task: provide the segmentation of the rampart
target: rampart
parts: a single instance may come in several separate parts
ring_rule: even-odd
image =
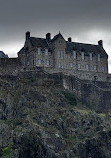
[[[9,75],[18,76],[20,69],[20,64],[18,58],[0,58],[0,75],[3,76]]]
[[[110,77],[111,75],[107,74],[106,75],[101,73],[97,75],[96,73],[97,78],[93,78],[94,73],[92,73],[93,75],[87,72],[80,72],[76,71],[76,73],[72,75],[71,73],[67,73],[66,71],[61,70],[61,72],[56,71],[58,70],[49,69],[45,69],[41,67],[36,67],[34,68],[30,67],[26,68],[22,67],[21,66],[18,60],[18,58],[11,58],[10,61],[7,57],[7,59],[0,59],[0,75],[3,76],[15,76],[21,78],[40,78],[44,80],[44,78],[47,78],[56,80],[59,84],[63,85],[64,88],[72,91],[82,103],[86,104],[87,106],[94,107],[98,110],[103,110],[110,109],[111,107],[111,81]],[[93,79],[89,81],[89,77],[91,79],[92,76]],[[82,77],[84,76],[88,76],[86,78]]]

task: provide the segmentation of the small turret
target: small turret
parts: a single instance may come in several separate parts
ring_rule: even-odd
[[[28,30],[26,33],[26,39],[27,41],[30,37],[30,32]]]

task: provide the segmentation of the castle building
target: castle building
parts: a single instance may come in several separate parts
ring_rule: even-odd
[[[106,52],[103,47],[103,42],[102,40],[98,41],[98,45],[88,44],[73,42],[72,41],[71,37],[69,37],[67,41],[64,38],[61,33],[60,33],[56,35],[51,39],[51,34],[49,33],[46,34],[46,38],[38,38],[32,37],[30,36],[30,32],[26,32],[26,39],[24,47],[18,52],[18,58],[23,66],[26,67],[38,67],[47,68],[60,71],[72,72],[72,74],[76,72],[87,72],[102,73],[107,74],[108,72],[108,56]]]
[[[6,54],[2,51],[0,51],[0,58],[8,58],[8,55]]]

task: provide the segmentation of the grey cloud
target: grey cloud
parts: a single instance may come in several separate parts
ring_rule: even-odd
[[[65,37],[72,36],[79,39],[81,38],[85,39],[85,34],[93,29],[97,30],[98,32],[108,30],[106,31],[110,33],[111,23],[111,0],[56,0],[5,0],[1,0],[0,5],[0,46],[5,45],[11,43],[23,42],[25,37],[24,33],[28,30],[31,31],[32,35],[39,36],[44,36],[46,32],[51,32],[52,34],[53,35],[61,31]],[[89,39],[86,35],[86,40]],[[111,41],[111,39],[108,40]]]

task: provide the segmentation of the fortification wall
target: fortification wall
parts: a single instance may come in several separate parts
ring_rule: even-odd
[[[44,68],[44,70],[50,73],[54,73],[63,72],[63,73],[72,75],[78,77],[76,78],[80,78],[82,80],[97,81],[107,82],[111,82],[111,74],[97,72],[89,71],[76,70],[66,69],[58,69],[48,68]]]
[[[38,68],[36,71],[36,74],[34,71],[28,70],[27,70],[20,72],[19,77],[22,78],[39,78],[43,79],[43,80],[47,78],[49,79],[53,79],[59,83],[59,84],[63,85],[64,88],[69,90],[73,92],[83,104],[87,105],[87,107],[94,108],[97,110],[102,111],[107,109],[111,109],[111,89],[108,89],[108,85],[106,85],[106,82],[99,82],[95,81],[95,83],[84,80],[79,79],[75,76],[67,75],[60,72],[58,73],[48,73],[42,70],[42,68]],[[111,87],[111,83],[109,83],[110,88]],[[107,87],[104,87],[105,86]]]
[[[0,58],[0,75],[3,76],[8,76],[6,75],[10,76],[8,75],[12,76],[10,75],[14,76],[18,76],[20,69],[20,65],[18,59],[19,58]]]
[[[107,90],[103,89],[97,85],[95,85],[89,82],[84,81],[72,76],[63,75],[63,84],[64,88],[72,91],[81,101],[81,102],[91,108],[95,108],[97,110],[102,111],[107,109],[111,109],[111,90]]]

